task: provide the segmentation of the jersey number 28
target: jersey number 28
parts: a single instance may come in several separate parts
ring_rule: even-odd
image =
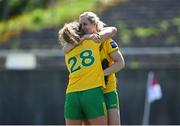
[[[70,73],[72,73],[81,69],[81,67],[82,66],[80,65],[87,67],[90,66],[94,63],[95,59],[94,60],[93,54],[91,50],[85,50],[79,53],[80,59],[80,61],[76,60],[78,59],[74,56],[68,59],[68,64],[72,64],[70,66]],[[77,66],[78,65],[76,65],[78,63],[79,61],[80,63],[82,64]]]

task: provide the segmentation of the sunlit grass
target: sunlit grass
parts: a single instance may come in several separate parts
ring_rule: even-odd
[[[35,9],[31,12],[27,12],[19,16],[12,18],[5,22],[0,22],[0,42],[2,42],[6,41],[13,36],[16,32],[19,34],[19,32],[24,31],[36,31],[41,30],[45,28],[56,27],[60,27],[64,22],[65,21],[70,21],[78,19],[79,14],[83,12],[84,11],[88,11],[93,10],[93,8],[97,3],[100,0],[66,0],[68,1],[63,1],[52,7],[52,6],[46,9],[40,9],[42,8],[36,9]],[[14,34],[11,33],[14,32]]]

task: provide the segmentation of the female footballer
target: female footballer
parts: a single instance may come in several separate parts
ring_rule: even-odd
[[[119,71],[124,68],[125,64],[125,62],[123,57],[116,42],[111,39],[106,39],[105,41],[101,43],[100,50],[102,66],[104,70],[104,72],[106,87],[104,90],[104,95],[106,104],[108,111],[108,124],[113,125],[120,125],[119,99],[118,96],[116,89],[117,84],[116,83],[116,78],[114,73],[118,72]],[[92,12],[85,12],[81,14],[79,18],[80,28],[81,26],[81,32],[87,34],[96,34],[104,29],[103,28],[101,24],[102,24],[97,15]],[[100,36],[102,35],[100,34],[99,34]]]
[[[100,57],[100,53],[99,49],[100,47],[100,43],[93,42],[92,40],[85,40],[81,42],[81,44],[78,43],[80,39],[80,34],[76,34],[79,33],[79,23],[77,22],[72,22],[70,23],[65,25],[59,32],[59,38],[63,46],[66,42],[73,45],[77,45],[74,49],[69,52],[65,54],[65,60],[67,68],[69,72],[69,82],[67,86],[66,93],[64,112],[65,120],[67,125],[81,125],[83,121],[83,120],[87,119],[90,124],[93,125],[107,125],[107,111],[106,107],[103,93],[102,88],[105,87],[103,70],[101,66]]]
[[[87,40],[89,35],[89,39],[97,40],[102,42],[101,46],[100,47],[101,60],[103,69],[104,69],[105,80],[106,84],[106,88],[104,89],[104,93],[106,104],[108,111],[108,124],[113,125],[120,125],[120,118],[119,105],[119,101],[116,89],[116,78],[114,73],[118,72],[119,71],[124,68],[125,64],[124,59],[120,51],[116,42],[111,39],[107,39],[107,35],[109,37],[111,34],[112,36],[116,33],[111,31],[113,29],[111,28],[105,30],[104,25],[105,24],[101,21],[99,19],[96,14],[95,14],[91,12],[84,12],[84,13],[80,15],[79,19],[81,32],[83,35],[84,33],[86,37],[85,37],[82,39],[86,38]],[[71,46],[65,46],[64,48],[65,52],[69,52],[71,48],[74,48]],[[88,124],[87,122],[86,120],[86,124]]]

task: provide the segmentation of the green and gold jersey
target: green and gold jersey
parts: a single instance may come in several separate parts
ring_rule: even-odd
[[[118,46],[115,41],[114,41],[111,39],[107,39],[106,41],[102,42],[101,46],[100,47],[101,62],[102,64],[103,69],[104,69],[112,65],[114,62],[112,58],[110,56],[111,53],[119,50]],[[104,89],[104,93],[108,93],[112,91],[116,91],[116,78],[115,74],[111,74],[105,77],[106,88]]]
[[[101,87],[105,87],[104,79],[104,75],[103,70],[101,64],[100,53],[99,51],[100,43],[95,43],[94,41],[90,40],[86,40],[65,55],[65,59],[66,65],[68,69],[69,73],[69,82],[67,88],[66,93],[78,91],[81,91],[98,87],[103,86]]]

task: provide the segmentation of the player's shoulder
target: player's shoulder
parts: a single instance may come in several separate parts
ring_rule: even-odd
[[[106,46],[111,46],[113,48],[117,48],[118,46],[116,42],[111,38],[108,39],[104,42]]]
[[[109,38],[104,41],[106,43],[109,43],[114,40],[111,38]]]

